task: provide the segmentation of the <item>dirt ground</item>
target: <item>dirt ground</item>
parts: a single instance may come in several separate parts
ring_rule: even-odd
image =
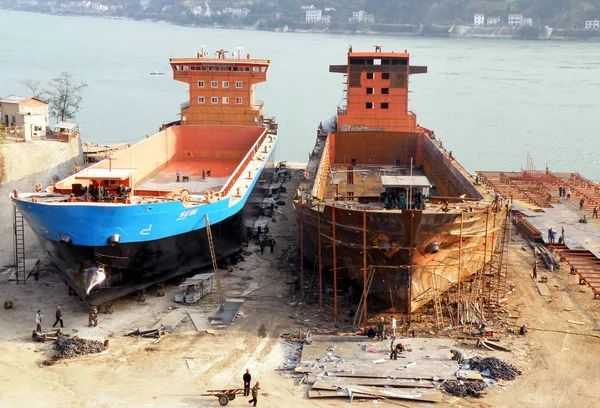
[[[293,350],[288,343],[281,341],[280,334],[331,327],[331,318],[320,315],[317,306],[292,305],[301,300],[290,289],[291,273],[296,231],[290,196],[270,229],[278,241],[273,254],[267,248],[262,256],[255,243],[244,249],[244,260],[232,267],[232,271],[220,269],[226,298],[244,298],[243,313],[232,325],[214,330],[214,334],[196,331],[188,317],[173,331],[154,344],[154,339],[139,339],[123,335],[130,330],[150,328],[174,308],[192,312],[213,313],[217,308],[217,295],[213,293],[194,306],[174,304],[175,284],[168,285],[166,297],[156,297],[154,289],[149,290],[146,302],[137,302],[134,296],[115,302],[113,314],[99,314],[99,327],[87,328],[87,310],[77,298],[68,296],[68,289],[55,273],[46,268],[38,282],[30,279],[25,286],[5,281],[0,274],[0,301],[13,300],[14,308],[0,311],[0,407],[169,407],[219,407],[216,397],[201,397],[201,393],[208,389],[239,388],[245,368],[250,368],[253,380],[262,383],[258,407],[340,407],[351,403],[346,400],[309,400],[306,396],[306,386],[298,384],[291,374],[275,370],[287,361]],[[499,387],[489,389],[483,399],[466,399],[449,396],[440,404],[414,404],[403,402],[380,402],[380,406],[497,407],[600,407],[600,392],[596,389],[600,376],[600,366],[596,362],[600,348],[596,320],[600,315],[600,301],[594,300],[589,288],[578,285],[576,277],[569,275],[566,267],[556,273],[540,270],[538,274],[548,276],[551,296],[541,296],[531,278],[532,252],[518,236],[511,242],[509,282],[514,283],[515,291],[504,304],[506,311],[517,318],[501,318],[516,327],[525,324],[531,329],[526,336],[508,334],[505,326],[495,321],[489,324],[500,332],[501,344],[512,348],[512,353],[490,353],[515,364],[524,372],[522,376]],[[110,347],[106,353],[65,360],[49,367],[40,364],[51,355],[51,343],[33,343],[31,339],[36,309],[42,309],[46,316],[42,327],[49,331],[54,321],[54,308],[62,304],[66,333],[90,339],[110,340]],[[486,355],[486,351],[473,349],[473,341],[464,341],[459,345],[469,354]],[[228,406],[248,406],[247,398],[239,396]],[[373,406],[374,402],[354,400],[353,405]],[[417,335],[431,330],[423,322]],[[568,320],[580,321],[583,325],[566,323]]]

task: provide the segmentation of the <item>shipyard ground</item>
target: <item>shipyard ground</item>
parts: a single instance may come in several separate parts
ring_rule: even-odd
[[[253,378],[261,383],[259,407],[339,407],[351,404],[348,399],[308,399],[305,385],[299,385],[292,375],[276,370],[290,358],[294,348],[280,339],[280,334],[332,328],[330,316],[320,314],[317,306],[293,305],[300,300],[290,288],[290,264],[295,246],[296,229],[289,197],[271,230],[278,240],[273,254],[267,248],[262,256],[258,245],[251,244],[245,251],[245,260],[221,272],[226,297],[244,299],[243,312],[230,326],[198,331],[188,317],[156,344],[154,339],[123,337],[129,330],[150,328],[174,309],[209,314],[217,309],[218,298],[214,292],[193,307],[174,303],[175,285],[168,285],[166,297],[155,297],[154,289],[148,291],[146,302],[138,302],[132,297],[115,302],[113,314],[100,314],[98,327],[87,328],[87,311],[76,298],[68,296],[67,286],[51,271],[43,272],[39,281],[29,280],[26,285],[17,285],[13,282],[0,282],[0,301],[11,300],[15,306],[0,313],[0,407],[11,407],[219,407],[216,397],[201,397],[201,393],[208,389],[240,388],[244,369],[250,368]],[[514,283],[515,291],[504,303],[504,309],[514,317],[502,316],[502,322],[491,323],[503,345],[513,349],[512,353],[490,352],[475,348],[472,340],[456,340],[468,355],[494,355],[518,366],[524,373],[515,380],[488,390],[482,399],[459,398],[444,394],[444,402],[427,404],[402,401],[380,402],[380,406],[475,407],[596,407],[600,402],[597,386],[600,376],[600,338],[595,330],[600,313],[600,300],[595,300],[587,287],[579,285],[576,277],[568,274],[568,267],[557,273],[539,269],[538,275],[547,275],[550,295],[542,296],[531,278],[532,252],[518,235],[511,241],[509,282]],[[42,327],[48,332],[54,322],[54,311],[57,304],[63,305],[65,333],[91,339],[110,339],[110,348],[103,354],[70,359],[51,366],[40,364],[51,355],[51,343],[32,343],[35,310],[42,309],[46,315]],[[424,317],[423,322],[415,324],[417,336],[435,336],[431,317]],[[518,327],[524,323],[531,329],[525,337],[507,333],[508,325]],[[239,395],[228,406],[248,406],[248,399]],[[374,401],[354,399],[353,405],[373,407]],[[440,337],[457,336],[452,332],[443,332]]]

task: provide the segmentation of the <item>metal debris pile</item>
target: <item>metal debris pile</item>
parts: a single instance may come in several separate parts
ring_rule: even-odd
[[[481,391],[488,387],[484,382],[480,381],[468,381],[466,382],[454,380],[450,380],[443,383],[443,388],[446,392],[455,396],[460,397],[471,396],[479,398],[482,396]]]
[[[57,352],[55,358],[57,359],[72,358],[78,356],[103,352],[106,349],[102,341],[83,339],[76,336],[70,337],[59,332],[55,341],[54,339],[53,347]]]
[[[478,357],[474,357],[469,361],[470,369],[480,371],[483,376],[489,377],[495,379],[512,380],[516,379],[517,376],[523,373],[513,365],[505,362],[495,357],[488,357],[484,358]]]

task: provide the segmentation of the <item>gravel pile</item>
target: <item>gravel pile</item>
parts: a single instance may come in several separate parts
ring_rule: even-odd
[[[105,350],[103,342],[95,340],[82,339],[76,336],[74,337],[69,337],[59,332],[57,339],[54,341],[53,346],[57,353],[55,358],[58,359],[70,358],[90,354],[99,353]]]
[[[484,382],[478,381],[469,381],[465,382],[454,380],[444,382],[443,388],[446,392],[455,396],[461,397],[472,396],[478,398],[482,396],[481,392],[488,386]]]
[[[495,379],[514,380],[519,375],[521,375],[521,371],[511,364],[503,361],[495,357],[488,357],[484,358],[478,357],[474,357],[469,361],[470,369],[476,370],[482,372],[482,373],[487,371],[489,374],[485,376]]]

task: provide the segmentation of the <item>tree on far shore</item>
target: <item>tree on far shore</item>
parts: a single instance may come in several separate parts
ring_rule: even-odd
[[[70,72],[62,72],[59,76],[51,80],[49,84],[50,89],[46,92],[52,115],[59,121],[63,121],[67,119],[73,119],[81,104],[83,91],[88,85],[83,82],[77,82]]]

